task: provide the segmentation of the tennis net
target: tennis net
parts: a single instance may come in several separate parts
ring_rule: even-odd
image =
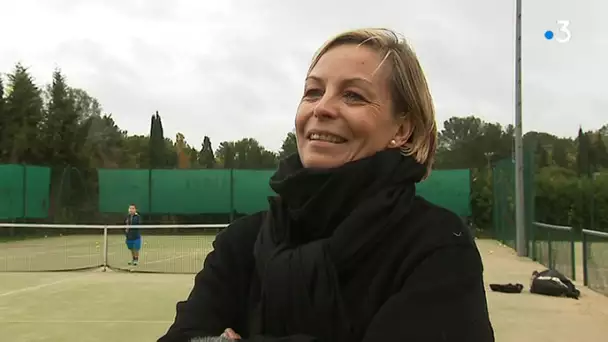
[[[98,268],[136,272],[165,273],[197,273],[202,267],[205,257],[212,249],[212,243],[216,235],[228,224],[148,225],[138,225],[142,238],[138,266],[128,265],[133,257],[125,244],[125,225],[80,225],[58,224],[22,224],[0,223],[0,272],[64,271],[94,269]]]

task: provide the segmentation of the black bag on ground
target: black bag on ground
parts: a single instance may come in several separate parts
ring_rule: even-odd
[[[575,285],[566,277],[558,271],[548,269],[542,272],[534,271],[532,275],[532,281],[530,291],[532,293],[560,297],[564,296],[570,298],[578,299],[580,295],[580,291],[576,289]]]

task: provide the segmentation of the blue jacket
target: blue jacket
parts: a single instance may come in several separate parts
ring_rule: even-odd
[[[125,233],[127,241],[128,240],[136,240],[140,238],[141,236],[139,227],[138,229],[133,226],[137,226],[141,224],[141,220],[139,215],[140,214],[136,213],[134,215],[130,215],[126,218],[125,223],[126,225],[131,226]]]

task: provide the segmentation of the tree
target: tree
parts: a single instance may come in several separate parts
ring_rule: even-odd
[[[594,172],[596,172],[603,168],[608,168],[608,153],[606,145],[600,132],[599,131],[595,133],[589,133],[591,141],[592,139],[591,146],[591,150],[593,151],[592,155],[594,160],[592,162],[594,168]]]
[[[16,64],[13,73],[8,75],[8,86],[4,106],[3,133],[0,137],[0,146],[2,149],[0,156],[2,162],[17,163],[37,163],[44,162],[41,148],[42,146],[39,131],[39,125],[43,117],[43,103],[40,90],[35,84],[27,69],[20,64]]]
[[[181,133],[176,133],[176,148],[178,167],[180,169],[189,169],[191,165],[190,164],[189,146],[185,142],[185,136]]]
[[[73,100],[73,105],[81,120],[85,120],[93,116],[102,117],[102,108],[98,100],[90,95],[84,90],[76,88],[68,88],[70,98]]]
[[[546,167],[550,165],[551,161],[551,157],[545,147],[541,143],[537,141],[536,152],[536,166],[538,169]]]
[[[577,141],[578,145],[577,154],[577,170],[579,177],[584,176],[589,176],[590,172],[589,161],[590,163],[589,156],[589,142],[588,137],[583,131],[581,126],[578,132]]]
[[[80,164],[80,151],[85,141],[80,139],[87,138],[79,135],[79,114],[76,110],[74,103],[64,77],[58,68],[53,74],[53,82],[47,89],[47,95],[49,99],[42,124],[45,154],[51,165],[68,165],[75,166]]]
[[[0,143],[2,143],[2,137],[5,136],[4,130],[8,130],[8,123],[9,125],[7,113],[5,113],[5,107],[4,86],[2,76],[0,73]],[[0,145],[0,162],[2,162],[4,154],[3,145]]]
[[[127,137],[127,132],[120,130],[110,114],[99,115],[94,114],[85,119],[79,130],[77,140],[84,141],[82,153],[85,157],[89,166],[95,168],[99,167],[106,168],[116,168],[122,166],[134,167],[140,165],[138,156],[142,153],[141,148],[138,153],[134,153],[129,149],[128,142],[132,140]],[[145,149],[143,152],[147,154]]]
[[[169,152],[167,146],[167,142],[164,137],[164,133],[162,125],[162,121],[158,111],[151,117],[151,124],[149,144],[150,168],[166,168],[170,165],[170,161],[168,157]]]
[[[215,154],[222,168],[227,169],[234,168],[235,164],[235,142],[229,142],[225,141],[220,143],[217,150]]]
[[[216,162],[211,142],[210,138],[208,136],[204,136],[203,142],[201,148],[201,149],[198,153],[198,163],[201,167],[210,169],[215,168]]]
[[[297,153],[297,141],[296,136],[294,132],[288,132],[282,144],[281,148],[279,152],[279,158],[283,159],[284,158],[292,154]]]
[[[150,139],[149,136],[137,135],[131,135],[129,136],[125,135],[124,142],[123,147],[124,145],[125,162],[121,165],[125,165],[122,167],[139,168],[148,168],[150,165],[150,151],[149,147],[150,143]]]
[[[568,138],[560,138],[554,135],[542,132],[529,132],[524,135],[524,146],[536,146],[537,159],[541,153],[546,153],[550,164],[566,168],[576,169],[576,158],[577,150],[574,141]]]
[[[511,124],[505,128],[498,124],[487,123],[473,116],[463,118],[453,117],[444,122],[444,127],[440,132],[435,167],[439,169],[468,168],[483,168],[494,161],[502,159],[510,156],[513,144],[513,128]]]

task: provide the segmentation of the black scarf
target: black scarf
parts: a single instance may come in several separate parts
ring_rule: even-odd
[[[331,169],[308,169],[303,167],[297,154],[282,161],[277,171],[270,180],[270,186],[280,196],[269,199],[270,208],[255,245],[256,266],[261,283],[261,302],[252,333],[276,336],[284,336],[296,333],[317,337],[321,341],[346,341],[351,339],[351,326],[343,307],[338,274],[354,269],[392,229],[404,229],[398,226],[408,212],[415,194],[415,183],[422,179],[426,169],[412,158],[403,156],[398,149],[392,149]]]

